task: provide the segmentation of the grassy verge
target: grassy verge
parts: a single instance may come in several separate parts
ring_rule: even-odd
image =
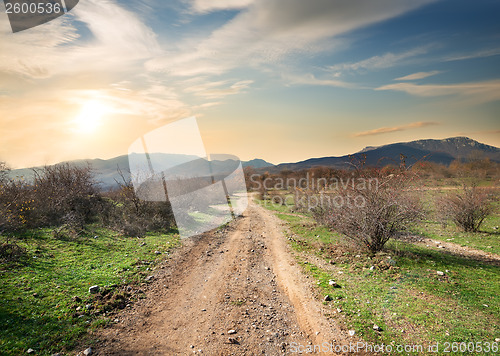
[[[341,236],[318,225],[311,219],[289,214],[281,208],[272,208],[281,219],[287,221],[291,232],[288,239],[305,271],[316,279],[320,295],[329,296],[331,300],[324,302],[330,305],[337,319],[345,323],[347,328],[352,329],[366,341],[376,344],[411,345],[441,345],[438,352],[443,354],[445,343],[464,342],[494,342],[500,335],[500,268],[487,263],[401,241],[391,241],[383,252],[371,257],[353,250],[344,244]],[[467,235],[471,246],[483,246],[485,234],[496,252],[498,247],[497,235],[485,233]],[[444,231],[440,225],[431,225],[441,234],[449,233],[457,239],[456,234]],[[497,223],[494,216],[485,226],[492,226]],[[341,288],[328,284],[333,279]],[[380,327],[381,331],[374,330],[374,324]],[[421,228],[427,228],[424,223]]]
[[[121,286],[128,284],[139,285],[161,259],[166,258],[169,251],[179,243],[177,235],[171,234],[149,234],[143,239],[123,237],[112,231],[95,226],[87,228],[85,233],[77,237],[61,236],[55,238],[50,229],[32,231],[21,236],[1,237],[1,243],[14,243],[24,249],[15,261],[1,261],[0,266],[0,336],[0,355],[17,355],[26,352],[30,347],[39,355],[46,355],[71,349],[82,335],[92,329],[109,322],[109,313],[116,307],[122,308],[134,298],[141,298],[140,294],[128,294]],[[100,285],[100,292],[96,294],[89,294],[89,286]]]
[[[439,213],[438,209],[435,205],[436,198],[449,193],[449,190],[437,190],[433,191],[427,191],[423,192],[423,201],[428,210],[427,212],[428,220],[421,223],[414,228],[414,233],[430,238],[434,240],[451,242],[464,246],[500,255],[500,245],[499,241],[500,237],[500,203],[499,201],[492,202],[493,208],[495,213],[488,217],[481,226],[479,231],[475,233],[468,233],[461,231],[452,221],[448,222],[446,226],[443,226],[439,219]]]

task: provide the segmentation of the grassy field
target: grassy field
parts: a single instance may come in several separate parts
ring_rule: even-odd
[[[40,229],[21,235],[1,238],[1,243],[14,243],[26,250],[18,255],[17,261],[0,261],[0,355],[19,355],[31,348],[39,355],[48,355],[70,349],[90,330],[107,323],[111,322],[109,315],[115,308],[122,308],[135,299],[141,298],[140,285],[159,261],[168,257],[169,251],[180,243],[177,234],[149,234],[144,238],[126,238],[113,231],[89,225],[83,234],[73,237],[62,234],[55,238],[51,229]],[[96,294],[89,294],[89,286],[100,285],[100,292]],[[125,284],[133,287],[127,291]]]
[[[331,301],[323,302],[331,306],[332,316],[344,323],[348,329],[353,330],[366,341],[374,344],[411,345],[434,345],[439,342],[439,352],[444,353],[449,342],[449,350],[453,355],[452,343],[491,343],[500,337],[500,268],[489,263],[401,240],[393,240],[388,243],[385,250],[374,257],[356,251],[338,234],[319,225],[307,214],[294,214],[290,207],[274,205],[267,201],[264,206],[276,212],[277,216],[288,223],[290,232],[288,239],[305,271],[316,279],[318,287],[318,297],[330,296]],[[486,220],[482,231],[477,233],[462,233],[454,226],[444,227],[436,221],[426,221],[415,227],[414,233],[495,253],[499,253],[498,232],[493,228],[500,223],[500,219],[498,213]],[[328,284],[333,279],[341,288],[332,287]],[[374,330],[374,324],[380,327],[381,331]]]
[[[449,189],[438,189],[423,192],[423,201],[426,207],[427,220],[423,221],[414,228],[414,232],[423,236],[440,241],[447,241],[491,253],[500,254],[500,245],[499,241],[500,233],[500,202],[496,201],[492,203],[493,207],[495,213],[484,221],[479,232],[473,233],[463,233],[454,223],[448,222],[444,227],[439,218],[439,213],[438,209],[435,205],[436,197],[451,193]],[[488,183],[481,182],[484,186]],[[444,188],[451,188],[449,186]]]

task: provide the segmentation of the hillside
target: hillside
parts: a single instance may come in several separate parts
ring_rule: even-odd
[[[324,166],[338,168],[348,168],[353,161],[362,160],[364,155],[366,155],[366,164],[373,166],[382,166],[390,164],[400,164],[400,154],[405,155],[405,161],[408,166],[420,160],[424,160],[441,164],[448,165],[456,159],[464,160],[482,158],[488,158],[493,161],[500,162],[500,150],[499,148],[481,143],[466,137],[455,137],[439,140],[429,139],[398,143],[389,144],[377,147],[367,147],[360,151],[351,155],[347,155],[338,157],[328,157],[314,158],[299,162],[293,163],[285,163],[277,165],[273,170],[277,170],[287,169],[294,170],[307,169],[316,166]]]
[[[496,162],[500,162],[500,148],[484,144],[466,137],[454,137],[439,140],[433,139],[428,139],[389,144],[377,147],[367,147],[360,151],[350,155],[314,158],[294,163],[285,163],[274,165],[262,159],[255,159],[242,162],[243,167],[251,166],[259,171],[279,172],[284,169],[295,170],[307,169],[316,166],[323,166],[337,168],[350,168],[353,162],[365,159],[366,165],[375,166],[382,166],[391,164],[399,165],[401,154],[405,156],[406,165],[411,165],[418,161],[423,160],[448,165],[456,159],[465,160],[471,159],[486,158]],[[106,160],[99,159],[71,161],[67,163],[79,166],[90,164],[96,173],[97,179],[105,190],[116,185],[116,180],[121,180],[118,169],[128,178],[129,167],[128,156],[125,155]],[[28,179],[33,175],[31,168],[12,170],[11,176],[23,176]],[[170,165],[185,162],[185,156],[179,155],[166,155],[166,160]]]
[[[89,165],[93,168],[97,180],[103,189],[108,189],[116,186],[116,181],[122,181],[119,171],[121,171],[126,179],[129,177],[130,168],[129,167],[129,159],[128,155],[124,155],[106,160],[100,159],[78,160],[63,162],[61,163],[68,163],[75,166],[84,166]],[[183,155],[151,154],[152,159],[156,155],[161,155],[160,159],[155,160],[158,162],[163,162],[171,166],[174,165],[186,162],[186,158],[197,158]],[[12,177],[23,177],[28,180],[33,177],[33,169],[40,168],[41,167],[33,167],[31,168],[26,168],[13,170],[8,174]],[[246,167],[251,166],[255,168],[263,168],[273,166],[272,164],[261,159],[255,159],[248,161],[243,161],[241,166]],[[215,164],[219,168],[220,165]],[[196,170],[196,167],[191,168]]]

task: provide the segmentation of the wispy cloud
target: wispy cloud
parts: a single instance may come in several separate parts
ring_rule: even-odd
[[[396,53],[388,53],[378,56],[374,56],[361,61],[350,63],[344,63],[338,64],[328,67],[329,70],[335,73],[341,73],[347,71],[355,72],[365,70],[381,69],[390,68],[402,64],[406,60],[413,57],[424,54],[428,52],[428,47],[426,46],[412,49],[404,52]]]
[[[283,74],[282,77],[284,79],[288,82],[292,84],[308,85],[317,86],[327,86],[345,88],[358,88],[355,84],[350,83],[340,80],[329,78],[325,79],[321,79],[317,78],[312,74],[304,75],[299,75]]]
[[[106,52],[105,54],[113,59],[121,57],[123,61],[129,61],[144,58],[149,58],[160,53],[160,47],[157,41],[157,36],[152,29],[147,26],[137,15],[112,1],[87,0],[75,7],[74,14],[78,20],[84,22],[92,33],[94,38],[88,45],[91,52],[99,52],[95,55],[100,55],[98,48]],[[112,62],[116,65],[118,62]],[[83,46],[83,50],[87,49]]]
[[[13,35],[7,21],[0,21],[0,72],[11,73],[29,78],[46,78],[61,74],[72,74],[97,70],[101,70],[111,73],[125,70],[128,65],[135,65],[138,59],[152,58],[160,52],[155,33],[147,26],[133,13],[120,6],[114,1],[87,0],[82,2],[67,15],[37,27],[36,30],[27,30]],[[92,35],[82,38],[71,20],[76,20],[86,25]]]
[[[220,102],[208,102],[194,107],[193,109],[203,109],[212,107],[217,106],[222,104],[222,102],[218,101]]]
[[[191,8],[194,12],[199,13],[206,13],[214,11],[225,10],[244,9],[256,1],[254,0],[193,0],[191,3]]]
[[[75,27],[71,25],[66,16],[37,27],[37,31],[24,31],[14,34],[12,33],[8,20],[0,21],[0,72],[8,73],[29,78],[46,78],[68,66],[63,59],[67,56],[64,51],[71,51],[75,48],[72,44],[75,40],[79,38]]]
[[[226,24],[214,31],[207,37],[181,49],[180,53],[167,55],[148,61],[147,68],[153,71],[167,72],[179,76],[190,76],[208,74],[221,74],[238,67],[255,67],[280,63],[301,53],[320,53],[326,50],[331,50],[331,40],[335,36],[397,16],[435,0],[386,0],[382,3],[369,0],[362,0],[354,2],[337,0],[256,0],[252,5],[242,11]]]
[[[219,99],[229,95],[233,95],[238,94],[245,91],[255,81],[249,80],[238,81],[228,86],[229,81],[225,79],[225,81],[207,82],[188,87],[184,91],[189,93],[193,93],[199,96],[211,99]]]
[[[466,53],[458,54],[453,55],[443,58],[443,61],[457,61],[470,59],[479,58],[483,58],[493,56],[500,55],[500,48],[494,48],[492,49],[488,49],[475,52]]]
[[[401,131],[405,131],[411,129],[426,127],[431,126],[440,125],[436,122],[415,122],[404,125],[389,127],[383,127],[371,130],[365,131],[360,132],[353,134],[353,137],[360,137],[378,135],[395,132]]]
[[[500,80],[493,80],[489,81],[453,84],[424,84],[420,85],[412,83],[401,83],[385,85],[375,89],[376,90],[389,90],[406,92],[411,95],[426,97],[453,95],[457,95],[473,99],[475,103],[480,103],[500,100]]]
[[[432,71],[428,72],[420,72],[397,78],[396,78],[393,80],[404,81],[417,80],[426,78],[441,73],[440,71]]]

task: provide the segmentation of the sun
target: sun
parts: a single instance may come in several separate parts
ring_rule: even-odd
[[[83,105],[79,114],[74,120],[75,130],[82,133],[91,133],[96,131],[102,123],[102,117],[107,113],[108,109],[104,104],[98,101],[89,101]]]

